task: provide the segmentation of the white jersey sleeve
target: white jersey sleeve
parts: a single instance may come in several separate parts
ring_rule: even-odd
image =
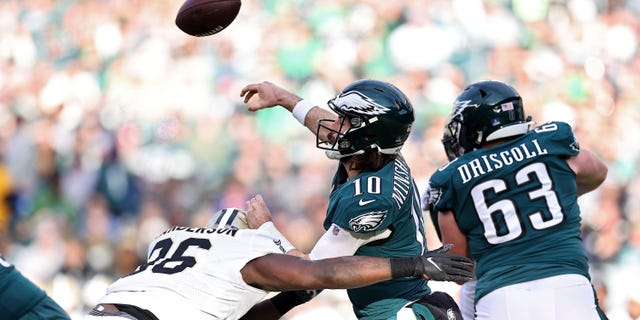
[[[263,298],[268,293],[244,283],[240,271],[248,261],[270,253],[285,253],[286,249],[282,247],[282,239],[276,238],[273,234],[260,229],[254,230],[244,229],[240,230],[225,228],[219,230],[204,228],[173,227],[162,234],[151,243],[147,263],[139,267],[137,271],[116,281],[107,290],[107,295],[99,302],[132,304],[152,312],[160,319],[237,319]]]
[[[332,224],[331,226],[316,243],[309,255],[311,260],[316,260],[344,256],[353,256],[359,247],[376,240],[385,239],[389,237],[391,233],[390,229],[386,229],[365,233],[356,233],[341,227],[336,224]]]

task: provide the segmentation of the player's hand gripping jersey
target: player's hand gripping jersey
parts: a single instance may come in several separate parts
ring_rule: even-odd
[[[566,158],[578,155],[579,147],[569,124],[561,122],[550,122],[535,128],[517,139],[492,147],[479,149],[465,154],[437,171],[430,179],[430,201],[438,211],[453,211],[460,230],[467,235],[469,248],[473,259],[477,262],[476,273],[479,280],[476,287],[476,301],[487,293],[504,286],[562,274],[581,274],[589,278],[587,260],[580,238],[580,214],[577,202],[575,175],[566,162]],[[490,265],[484,261],[491,261]]]
[[[334,189],[331,194],[324,226],[328,230],[335,224],[345,229],[364,235],[391,231],[387,238],[369,243],[358,248],[355,255],[361,255],[381,257],[405,257],[424,254],[426,246],[423,221],[419,201],[419,195],[408,166],[403,158],[398,158],[376,172],[364,172],[353,179],[345,182],[344,170],[341,165],[333,180]],[[357,316],[362,319],[369,315],[392,317],[409,302],[415,301],[427,295],[430,291],[426,280],[408,277],[386,281],[360,288],[348,289],[348,294]]]
[[[137,268],[135,272],[118,280],[109,287],[107,294],[99,303],[111,303],[132,304],[150,311],[160,319],[237,319],[268,293],[244,283],[240,270],[249,261],[270,253],[285,253],[292,248],[287,242],[275,238],[264,230],[266,224],[257,229],[240,229],[223,226],[217,229],[185,227],[172,227],[156,238],[149,246],[147,263]]]

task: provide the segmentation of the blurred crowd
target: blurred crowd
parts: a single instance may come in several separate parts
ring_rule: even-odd
[[[249,113],[238,94],[247,83],[268,80],[289,88],[322,105],[353,80],[372,77],[394,83],[412,99],[417,117],[410,140],[402,151],[423,188],[430,174],[447,161],[440,142],[444,121],[453,101],[465,84],[482,79],[498,79],[512,84],[523,96],[526,110],[538,124],[554,119],[571,123],[582,146],[596,151],[610,165],[606,184],[581,198],[585,247],[589,254],[593,279],[603,307],[612,320],[640,318],[640,48],[640,0],[321,0],[245,0],[234,23],[217,35],[199,38],[184,34],[173,24],[181,0],[1,0],[0,7],[0,199],[0,249],[0,253],[78,319],[103,295],[107,284],[132,271],[145,257],[148,242],[170,225],[204,225],[210,214],[224,207],[244,207],[249,196],[261,193],[270,205],[276,224],[297,247],[308,252],[323,231],[322,226],[331,179],[337,164],[315,148],[315,139],[282,108]],[[329,290],[309,304],[293,310],[288,319],[352,319],[351,308],[342,292]],[[441,245],[432,230],[428,234],[429,248]],[[456,287],[434,283],[434,287],[455,292]]]

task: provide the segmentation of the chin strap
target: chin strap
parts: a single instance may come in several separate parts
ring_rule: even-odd
[[[360,150],[356,152],[349,154],[341,154],[339,151],[335,150],[325,150],[325,154],[329,159],[336,160],[340,160],[344,158],[365,153],[365,151],[364,150]]]

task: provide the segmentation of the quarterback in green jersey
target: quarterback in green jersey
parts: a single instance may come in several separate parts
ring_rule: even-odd
[[[292,112],[293,116],[315,134],[317,147],[325,150],[327,156],[339,162],[333,181],[324,227],[326,231],[310,252],[309,257],[314,260],[349,255],[399,258],[424,253],[427,249],[419,194],[409,167],[399,152],[409,136],[414,119],[413,106],[403,92],[387,82],[366,79],[353,82],[327,104],[330,109],[322,108],[269,82],[251,84],[242,89],[241,95],[247,104],[255,94],[260,98],[256,104],[249,104],[249,110],[254,111],[279,105]],[[398,312],[409,305],[414,313],[424,319],[461,319],[458,306],[445,292],[431,292],[426,280],[414,278],[401,278],[353,289],[347,290],[355,315],[360,319],[375,320],[396,319]],[[298,304],[308,301],[309,297],[284,293],[271,299],[281,314]],[[286,299],[282,295],[292,297]]]
[[[475,319],[507,320],[514,319],[606,319],[599,309],[590,279],[587,259],[580,236],[581,220],[577,197],[598,187],[606,179],[607,166],[591,152],[580,148],[570,126],[563,122],[550,122],[530,129],[532,122],[525,116],[521,97],[514,88],[500,81],[480,81],[467,86],[459,96],[447,121],[443,142],[448,156],[452,161],[435,172],[430,179],[429,202],[438,212],[438,225],[444,242],[455,244],[454,252],[472,257],[476,262]]]

